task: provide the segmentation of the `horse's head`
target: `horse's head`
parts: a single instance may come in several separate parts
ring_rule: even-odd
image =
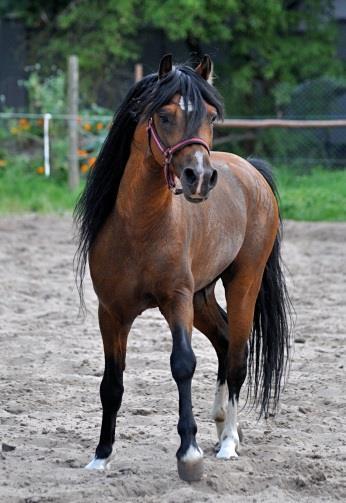
[[[205,56],[195,70],[186,66],[173,67],[171,54],[163,57],[160,64],[156,89],[157,94],[166,98],[157,101],[158,106],[151,109],[148,127],[150,149],[155,161],[163,166],[168,186],[176,193],[183,193],[186,199],[191,202],[200,202],[208,198],[209,193],[217,182],[217,172],[213,167],[210,161],[210,149],[212,142],[214,121],[222,115],[222,107],[219,95],[209,82],[212,69],[212,63],[209,56]],[[178,178],[182,189],[177,188]]]

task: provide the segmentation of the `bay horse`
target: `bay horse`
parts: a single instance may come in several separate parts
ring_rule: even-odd
[[[158,73],[148,75],[132,87],[121,105],[75,209],[75,217],[79,230],[79,247],[77,251],[77,278],[81,295],[86,264],[88,259],[93,285],[99,302],[98,313],[105,355],[105,368],[100,390],[103,412],[100,439],[93,459],[85,468],[102,469],[107,468],[115,437],[116,417],[122,401],[127,339],[132,323],[138,315],[148,308],[158,307],[168,324],[172,335],[171,370],[178,389],[179,401],[178,432],[182,441],[176,454],[179,476],[185,481],[201,479],[203,453],[196,441],[197,426],[192,411],[191,382],[197,362],[191,344],[192,326],[196,327],[210,340],[218,359],[217,384],[212,412],[219,440],[217,458],[226,459],[237,457],[239,448],[237,417],[239,394],[248,371],[251,402],[259,406],[260,416],[277,406],[289,357],[289,303],[280,258],[280,219],[274,182],[269,167],[262,161],[248,161],[231,153],[211,152],[214,120],[222,119],[223,109],[221,97],[210,82],[212,63],[207,54],[195,69],[185,65],[173,66],[171,54],[161,59]],[[218,278],[224,283],[227,313],[217,303],[214,290]]]

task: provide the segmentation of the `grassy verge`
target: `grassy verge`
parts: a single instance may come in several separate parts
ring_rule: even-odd
[[[315,168],[308,174],[300,174],[293,170],[285,169],[280,169],[276,171],[276,175],[281,199],[281,208],[283,217],[295,220],[318,221],[346,221],[346,170],[331,170]]]
[[[294,170],[284,169],[279,169],[275,172],[281,197],[281,205],[283,217],[296,220],[321,221],[346,221],[346,170],[335,171],[324,169],[314,169],[308,174],[303,175]],[[47,213],[62,212],[72,212],[79,190],[71,194],[64,179],[59,180],[52,178],[47,178],[34,172],[30,172],[17,165],[0,169],[0,214],[31,212]]]
[[[18,168],[10,169],[9,167],[0,171],[0,214],[31,212],[48,213],[56,213],[71,212],[78,196],[79,191],[71,192],[68,188],[65,180],[59,180],[34,173],[30,173],[24,170],[20,171]]]

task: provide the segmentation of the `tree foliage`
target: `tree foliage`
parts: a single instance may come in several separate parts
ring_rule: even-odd
[[[46,64],[51,61],[64,68],[67,55],[73,52],[79,56],[84,87],[93,98],[98,95],[100,88],[112,83],[114,76],[121,66],[131,61],[140,60],[143,40],[161,33],[166,37],[168,47],[170,42],[185,42],[187,53],[192,52],[200,55],[205,49],[216,56],[216,70],[229,112],[236,114],[261,114],[285,101],[287,94],[299,82],[324,75],[341,75],[343,71],[341,62],[335,57],[337,32],[332,19],[332,0],[105,0],[21,0],[15,1],[3,0],[0,6],[0,15],[9,12],[26,23],[29,31],[31,62],[38,59]]]

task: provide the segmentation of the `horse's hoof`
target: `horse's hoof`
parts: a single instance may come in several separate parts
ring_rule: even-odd
[[[185,462],[177,459],[177,465],[179,477],[183,480],[189,482],[198,481],[202,479],[203,473],[203,460],[202,458],[192,462]]]
[[[238,458],[239,442],[239,440],[233,437],[225,437],[221,444],[221,446],[219,452],[215,455],[219,459],[233,459]]]
[[[110,457],[102,459],[103,458],[98,458],[94,457],[85,467],[85,469],[90,470],[104,470],[109,468],[110,466]]]

